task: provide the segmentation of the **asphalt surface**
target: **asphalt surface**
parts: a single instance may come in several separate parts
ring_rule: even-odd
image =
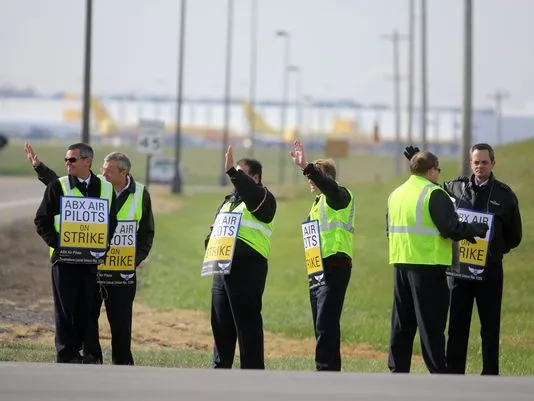
[[[306,401],[325,400],[332,401],[341,400],[374,401],[378,400],[413,401],[470,400],[498,401],[534,400],[534,378],[410,375],[269,371],[257,371],[153,368],[143,367],[12,363],[0,363],[0,401],[38,400],[46,401],[77,400],[119,400],[142,401],[152,400],[223,401],[264,401],[277,400]]]
[[[14,221],[21,218],[33,218],[44,193],[45,186],[35,178],[5,177],[0,177],[0,225]]]

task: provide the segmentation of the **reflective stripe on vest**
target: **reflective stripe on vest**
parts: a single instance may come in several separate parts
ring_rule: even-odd
[[[140,184],[136,182],[135,192],[129,194],[127,199],[117,214],[117,219],[120,221],[127,221],[136,220],[138,224],[141,220],[142,214],[142,201],[144,190],[144,185]],[[139,230],[139,223],[137,227]]]
[[[252,213],[246,209],[246,203],[242,202],[231,211],[242,215],[238,234],[238,238],[246,243],[265,258],[268,259],[271,250],[270,239],[274,225],[274,220],[269,223],[265,223],[260,221],[252,215]],[[230,210],[231,202],[226,202],[221,208],[220,212],[230,212]]]
[[[436,228],[423,227],[423,220],[424,202],[425,198],[430,190],[436,186],[435,184],[427,184],[424,188],[419,197],[417,201],[416,208],[416,222],[415,226],[388,226],[388,232],[391,233],[419,234],[424,235],[439,235],[439,230]]]
[[[310,219],[314,220],[318,220],[321,240],[322,257],[325,258],[334,254],[341,252],[352,258],[353,252],[353,242],[355,211],[355,202],[354,197],[351,191],[347,189],[348,193],[350,194],[351,200],[347,207],[341,210],[335,210],[329,207],[326,201],[326,196],[323,194],[319,195],[319,201],[312,206],[310,213]]]
[[[333,229],[338,228],[342,229],[352,234],[355,232],[354,225],[355,203],[351,194],[349,190],[351,197],[351,203],[346,207],[350,207],[350,213],[348,219],[348,223],[340,221],[336,221],[328,223],[326,208],[326,197],[322,194],[320,195],[321,199],[319,200],[320,214],[319,224],[320,226],[321,232],[326,231]]]
[[[452,241],[442,237],[434,223],[429,209],[430,197],[434,191],[444,191],[441,187],[420,176],[412,175],[408,180],[391,194],[388,200],[388,220],[389,264],[439,265],[449,266],[452,261]]]

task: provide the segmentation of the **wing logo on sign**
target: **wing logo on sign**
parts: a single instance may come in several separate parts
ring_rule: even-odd
[[[133,278],[135,274],[136,273],[127,274],[121,273],[120,275],[123,280],[127,281]]]
[[[218,265],[221,270],[224,271],[231,265],[231,261],[226,263],[220,262],[218,262]]]
[[[479,269],[471,267],[469,267],[468,270],[475,276],[482,274],[484,271],[484,269]]]

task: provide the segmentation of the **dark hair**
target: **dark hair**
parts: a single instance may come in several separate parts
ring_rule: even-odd
[[[336,178],[336,165],[333,159],[318,159],[313,163],[317,166],[328,176],[332,178],[334,181]]]
[[[422,151],[415,154],[410,161],[410,170],[412,174],[423,175],[433,168],[439,168],[439,161],[436,155],[428,151]]]
[[[237,165],[245,165],[249,168],[248,175],[251,176],[258,174],[259,176],[259,181],[261,184],[262,178],[262,166],[260,162],[258,160],[250,158],[241,158],[237,163]]]
[[[67,150],[79,150],[80,152],[80,157],[88,158],[93,159],[94,155],[94,154],[93,150],[91,146],[85,143],[76,143],[69,146],[68,146]]]
[[[486,143],[477,143],[471,147],[470,153],[472,156],[472,153],[476,150],[483,151],[481,150],[486,150],[488,151],[491,162],[494,162],[495,157],[494,152],[494,150],[491,145],[490,145]]]

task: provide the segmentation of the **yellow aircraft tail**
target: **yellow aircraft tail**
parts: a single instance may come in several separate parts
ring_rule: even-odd
[[[255,111],[250,102],[243,102],[243,110],[249,126],[254,126],[255,131],[261,134],[280,137],[280,130],[274,128],[268,124],[265,120],[259,113],[260,112]],[[289,128],[284,131],[282,136],[283,140],[287,142],[292,142],[295,137],[295,128]]]
[[[117,126],[113,118],[103,104],[95,97],[91,97],[91,106],[92,116],[97,129],[102,136],[113,136],[117,134]],[[81,121],[82,117],[82,114],[80,110],[67,109],[63,111],[63,119],[70,122]],[[67,94],[63,99],[70,101],[79,100],[80,96],[73,94]]]

